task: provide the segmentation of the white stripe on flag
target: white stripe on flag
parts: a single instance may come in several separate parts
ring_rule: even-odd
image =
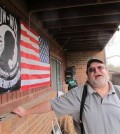
[[[50,67],[50,64],[40,62],[35,60],[29,59],[23,57],[21,58],[22,62],[32,65],[39,65],[45,67]]]
[[[29,48],[27,48],[23,46],[21,46],[21,51],[29,54],[33,54],[38,57],[39,57],[39,53],[35,53],[35,51]]]
[[[31,85],[45,82],[49,82],[50,80],[50,78],[44,78],[42,79],[27,80],[23,80],[22,84],[24,84],[22,86],[30,85],[31,83]]]
[[[37,74],[50,74],[50,71],[39,70],[35,70],[27,69],[22,68],[21,70],[21,74],[28,74],[32,75]]]

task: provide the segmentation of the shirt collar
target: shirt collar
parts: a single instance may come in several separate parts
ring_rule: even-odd
[[[113,83],[109,81],[110,89],[109,94],[115,94],[116,92],[113,84],[111,84]]]
[[[116,93],[113,85],[109,80],[108,84],[109,82],[110,90],[108,94],[115,94]],[[88,88],[88,93],[90,94],[97,93],[97,91],[95,91],[89,83],[87,84]]]

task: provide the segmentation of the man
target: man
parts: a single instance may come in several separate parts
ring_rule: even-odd
[[[87,86],[87,94],[84,106],[82,118],[84,129],[84,133],[87,134],[119,134],[120,132],[120,101],[115,89],[113,85],[109,80],[109,75],[107,69],[102,60],[98,59],[90,59],[87,64],[87,70],[86,72],[88,77]],[[83,91],[84,86],[80,86],[70,90],[70,91],[65,94],[50,101],[46,102],[45,102],[34,107],[29,109],[25,109],[21,107],[19,107],[13,110],[13,112],[22,117],[23,116],[31,114],[43,113],[49,111],[54,110],[55,112],[58,116],[67,115],[71,115],[73,118],[75,122],[76,129],[78,133],[79,134],[81,133],[80,128],[80,111],[81,99]],[[115,87],[120,91],[120,86]]]

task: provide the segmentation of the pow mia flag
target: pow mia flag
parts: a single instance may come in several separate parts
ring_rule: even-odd
[[[0,7],[0,93],[3,93],[20,89],[20,44],[19,46],[20,38],[20,19],[16,17],[12,14],[6,10],[2,7]]]

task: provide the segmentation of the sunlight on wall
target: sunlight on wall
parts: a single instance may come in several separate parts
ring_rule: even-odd
[[[117,30],[106,46],[105,49],[106,57],[106,61],[107,65],[112,65],[116,67],[120,66],[120,25]]]

